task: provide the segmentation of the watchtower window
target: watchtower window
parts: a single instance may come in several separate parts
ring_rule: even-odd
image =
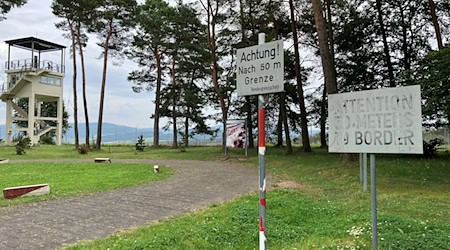
[[[40,79],[40,83],[45,84],[57,86],[60,86],[61,84],[61,79],[57,77],[49,76],[41,76]]]

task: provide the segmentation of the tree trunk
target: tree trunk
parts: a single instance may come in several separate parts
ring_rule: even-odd
[[[331,57],[333,64],[334,65],[335,65],[335,58],[334,39],[334,35],[332,18],[331,7],[331,2],[330,0],[326,0],[327,16],[328,32],[329,48]],[[336,76],[336,70],[334,66],[333,67],[333,69]]]
[[[337,83],[335,70],[334,63],[332,59],[332,55],[330,51],[330,45],[328,36],[326,30],[325,19],[324,19],[322,6],[320,0],[312,0],[315,22],[316,29],[318,34],[319,47],[323,70],[326,83],[325,86],[327,94],[337,93]],[[355,157],[351,154],[343,154],[344,161],[347,162],[351,161]]]
[[[223,148],[225,151],[226,145],[227,134],[226,132],[227,116],[226,112],[225,114],[224,112],[222,115],[222,120],[224,121],[223,123],[223,127],[222,140]]]
[[[107,71],[108,56],[109,48],[109,43],[112,33],[112,20],[110,20],[109,23],[109,29],[106,38],[104,46],[104,54],[103,69],[101,87],[100,99],[98,123],[97,126],[97,136],[96,149],[101,149],[102,131],[103,114],[103,110],[105,94],[106,81]]]
[[[286,97],[286,93],[284,92],[281,93],[280,110],[284,127],[285,136],[287,149],[287,153],[288,155],[292,154],[293,151],[292,147],[291,140],[289,132],[290,132],[288,124],[288,119],[286,111],[285,101]]]
[[[389,85],[390,87],[394,87],[396,86],[394,77],[393,68],[391,60],[389,47],[388,45],[386,32],[383,19],[382,7],[381,0],[376,0],[376,7],[378,15],[378,20],[382,36],[384,52],[385,56],[385,61],[388,69],[389,81]]]
[[[327,146],[326,134],[326,130],[327,110],[327,95],[326,84],[324,81],[324,87],[322,95],[321,111],[320,122],[320,134],[321,148],[326,148]]]
[[[254,146],[253,141],[252,110],[251,104],[251,100],[250,96],[246,96],[245,99],[245,107],[247,115],[246,119],[247,121],[247,134],[249,138],[247,138],[248,144],[248,148],[253,148]],[[242,42],[246,45],[248,45],[248,40],[246,35],[246,31],[244,15],[244,5],[243,0],[239,0],[240,8],[240,14],[241,34],[241,38]]]
[[[207,21],[208,25],[207,32],[207,38],[208,48],[210,52],[211,56],[211,71],[213,86],[216,93],[218,97],[222,113],[223,126],[222,143],[224,151],[226,147],[226,133],[227,111],[227,106],[225,102],[224,94],[220,90],[218,75],[218,70],[216,50],[216,43],[215,30],[216,18],[218,14],[218,2],[215,11],[212,5],[211,0],[208,0],[206,8],[207,12]]]
[[[324,77],[324,83],[322,95],[322,100],[320,110],[320,136],[321,148],[327,148],[326,132],[327,110],[327,87],[326,89],[327,82]],[[326,0],[327,21],[328,35],[328,43],[330,54],[331,60],[333,65],[332,69],[336,78],[335,60],[334,39],[333,24],[332,19],[331,4],[331,0]]]
[[[442,39],[440,27],[437,17],[436,12],[436,8],[435,4],[433,0],[428,0],[430,7],[431,14],[432,20],[436,35],[437,43],[439,51],[440,50],[443,48],[443,44]]]
[[[253,1],[251,0],[249,2],[248,0],[249,10],[248,15],[250,19],[250,23],[252,34],[251,38],[256,39],[258,39],[256,33],[255,25],[254,21],[253,12]],[[250,42],[256,43],[257,41],[258,40],[254,41],[254,40]]]
[[[246,100],[246,104],[247,120],[248,144],[248,148],[254,148],[253,135],[253,126],[252,113],[251,98],[250,96],[246,96],[245,98]]]
[[[173,59],[172,64],[172,77],[173,89],[172,87],[173,95],[173,109],[172,113],[173,125],[173,147],[177,149],[178,145],[177,140],[178,142],[177,135],[178,131],[177,130],[177,125],[176,106],[177,99],[176,88],[176,83],[175,70],[176,62],[175,64],[175,59]]]
[[[82,86],[83,102],[85,121],[85,129],[86,133],[85,138],[85,144],[89,149],[90,147],[90,126],[88,112],[87,96],[86,91],[86,77],[85,70],[84,55],[83,46],[81,42],[81,24],[79,21],[77,24],[77,41],[79,49],[81,65],[82,77]]]
[[[186,117],[185,120],[185,147],[188,147],[189,145],[189,117]],[[190,111],[188,107],[188,115]]]
[[[159,128],[160,108],[160,97],[161,93],[162,73],[162,63],[161,65],[162,55],[157,51],[159,50],[155,49],[155,54],[157,70],[156,92],[155,94],[156,96],[155,104],[154,121],[153,147],[154,146],[159,146]]]
[[[283,145],[283,117],[281,109],[282,107],[281,96],[281,92],[279,95],[280,97],[279,102],[280,108],[278,117],[277,128],[277,144],[274,146],[277,147],[282,147]]]
[[[306,108],[305,104],[303,88],[302,84],[300,66],[298,42],[297,30],[295,17],[294,10],[293,0],[289,0],[291,20],[291,27],[293,34],[294,46],[295,66],[297,85],[297,92],[299,100],[301,116],[301,125],[302,143],[304,152],[312,152],[309,140],[308,129],[308,122],[306,112]]]
[[[405,20],[404,11],[402,4],[399,4],[400,16],[401,20],[402,38],[402,49],[404,56],[403,61],[404,65],[404,69],[407,71],[411,70],[411,58],[410,56],[408,44],[407,27]]]
[[[245,25],[244,12],[244,5],[243,0],[239,0],[240,10],[240,16],[241,34],[241,41],[246,45],[248,45],[248,41],[247,41]]]
[[[316,29],[318,34],[318,38],[320,54],[321,58],[324,76],[326,83],[327,94],[332,94],[337,92],[337,84],[334,64],[332,58],[330,51],[328,35],[327,36],[326,30],[325,19],[324,21],[322,6],[320,0],[311,0],[313,7],[315,22]]]
[[[70,29],[70,32],[72,40],[72,53],[73,73],[73,86],[74,106],[74,127],[75,147],[77,149],[79,149],[79,138],[78,123],[77,92],[77,74],[76,53],[76,46],[75,31],[73,26],[73,22],[71,22],[67,17],[67,21]]]

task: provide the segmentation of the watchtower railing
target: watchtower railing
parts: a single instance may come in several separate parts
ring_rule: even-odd
[[[57,64],[47,60],[39,61],[36,59],[34,60],[30,58],[31,59],[25,59],[9,61],[5,62],[5,70],[9,70],[32,71],[44,69],[45,70],[50,70],[48,71],[64,74],[65,72],[65,66],[60,64]]]

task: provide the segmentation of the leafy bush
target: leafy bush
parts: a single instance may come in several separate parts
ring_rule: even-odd
[[[143,152],[145,147],[145,138],[144,140],[143,135],[140,135],[139,137],[138,135],[137,142],[135,145],[136,151],[138,151]]]
[[[424,154],[422,154],[426,157],[433,157],[437,156],[437,151],[440,145],[442,145],[443,141],[443,140],[439,138],[435,138],[429,141],[430,142],[423,141],[423,146]]]
[[[178,146],[179,152],[186,152],[186,147],[185,140],[181,140],[183,141],[178,142]]]
[[[78,152],[81,154],[89,154],[87,153],[91,150],[90,149],[86,144],[81,144],[80,146],[79,144]]]
[[[31,141],[29,137],[19,137],[15,146],[16,150],[16,154],[18,155],[22,155],[26,153],[25,149],[26,149],[30,148],[31,144]]]
[[[422,107],[423,118],[429,121],[433,121],[432,124],[438,127],[449,124],[448,116],[450,117],[449,109],[450,101],[449,88],[450,90],[450,70],[449,72],[450,64],[450,45],[438,51],[430,51],[423,59],[419,61],[419,65],[418,69],[414,71],[415,80],[414,84],[420,84],[422,87],[422,92],[421,94],[424,101]]]
[[[44,134],[46,135],[41,136],[40,141],[39,140],[40,144],[52,145],[55,145],[56,144],[52,135],[48,134]]]

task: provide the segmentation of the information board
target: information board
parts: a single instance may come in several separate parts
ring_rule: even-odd
[[[344,153],[389,153],[412,154],[423,154],[422,129],[421,102],[420,85],[382,89],[328,95],[329,142],[329,152]]]
[[[237,50],[236,66],[237,68],[237,94],[240,96],[255,95],[279,92],[284,91],[284,56],[283,41],[279,40]]]
[[[227,124],[226,129],[227,129],[226,133],[227,137],[226,142],[226,146],[229,148],[244,148],[246,145],[246,131],[245,120],[241,121],[236,121],[235,123],[231,124]]]

